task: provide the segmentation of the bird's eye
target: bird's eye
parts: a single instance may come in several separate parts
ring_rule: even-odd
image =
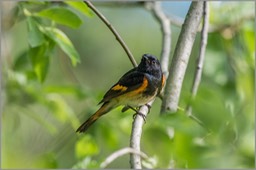
[[[152,64],[156,64],[156,61],[154,60],[151,61]]]

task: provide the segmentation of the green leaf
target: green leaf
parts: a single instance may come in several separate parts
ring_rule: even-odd
[[[70,58],[73,65],[74,67],[79,61],[80,63],[80,57],[69,38],[67,37],[65,33],[60,30],[56,28],[45,27],[43,28],[46,35],[50,38],[57,44],[59,45],[59,46],[68,56]]]
[[[64,1],[64,3],[68,4],[70,6],[79,11],[85,15],[90,17],[94,15],[93,14],[89,7],[82,1]]]
[[[45,40],[43,35],[41,31],[40,31],[34,18],[32,17],[27,17],[28,31],[28,41],[30,46],[32,47],[36,47],[42,45],[44,41]]]
[[[99,153],[99,149],[98,146],[94,140],[90,136],[86,135],[84,135],[83,138],[79,139],[79,141],[77,142],[75,147],[76,155],[78,158],[82,158],[87,156],[91,156],[95,155]]]
[[[29,52],[25,51],[23,52],[20,54],[19,54],[17,58],[15,58],[13,65],[13,69],[16,71],[25,71],[30,68],[29,66],[30,62],[28,57],[28,53]]]
[[[60,7],[53,7],[55,8],[51,8],[43,10],[36,14],[38,16],[52,20],[60,24],[71,27],[72,28],[77,28],[82,24],[82,20],[72,11],[66,8]]]
[[[45,55],[46,50],[46,46],[38,46],[40,47],[31,48],[28,53],[30,60],[31,58],[33,69],[38,79],[41,83],[44,82],[46,76],[48,71],[49,63],[49,56],[47,55]]]

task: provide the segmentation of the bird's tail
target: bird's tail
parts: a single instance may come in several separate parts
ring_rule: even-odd
[[[84,122],[76,131],[77,132],[82,133],[86,131],[98,118],[110,111],[112,107],[109,107],[109,103],[105,103],[100,107],[101,108],[97,111]]]

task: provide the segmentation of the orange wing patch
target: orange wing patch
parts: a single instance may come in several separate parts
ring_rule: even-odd
[[[116,86],[112,87],[111,91],[112,90],[117,91],[125,91],[128,89],[126,88],[128,87],[124,86],[117,84]]]
[[[146,89],[148,85],[148,81],[146,77],[144,77],[142,85],[137,89],[133,91],[129,92],[129,94],[127,95],[134,96],[135,96],[140,93],[146,90]]]

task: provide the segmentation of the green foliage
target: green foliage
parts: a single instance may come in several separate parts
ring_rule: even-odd
[[[81,19],[73,12],[71,10],[61,7],[52,7],[54,8],[49,8],[41,11],[36,14],[36,16],[49,19],[55,22],[63,25],[68,26],[72,28],[78,28],[82,23]]]
[[[31,126],[30,122],[36,122],[35,129],[41,127],[45,129],[45,131],[51,135],[55,135],[59,133],[59,128],[60,124],[70,124],[74,131],[80,123],[74,110],[70,105],[70,97],[81,100],[86,96],[84,89],[76,85],[65,85],[60,82],[50,83],[46,82],[51,66],[56,54],[56,47],[60,47],[68,56],[74,66],[80,62],[80,57],[73,44],[66,34],[59,28],[57,24],[65,25],[71,28],[78,28],[82,23],[80,17],[67,6],[62,3],[57,3],[33,1],[25,2],[18,2],[15,9],[16,25],[18,25],[22,22],[26,22],[27,28],[27,36],[28,48],[23,48],[22,52],[13,58],[13,62],[7,71],[8,79],[5,84],[7,98],[5,113],[13,113],[15,120],[14,125],[10,127],[11,132],[20,130],[20,126],[24,126],[23,122],[16,124],[20,121],[28,117],[32,120],[27,120],[24,128]],[[5,162],[5,167],[30,167],[53,168],[59,167],[56,159],[56,155],[50,150],[47,154],[46,151],[37,157],[39,147],[31,145],[35,150],[31,149],[23,159],[19,161],[13,157],[11,150],[5,150],[5,155],[6,159],[13,158],[14,164]],[[31,159],[30,164],[25,162],[27,158],[31,155],[36,155]],[[25,43],[18,40],[22,47]],[[82,13],[89,12],[87,8]],[[14,138],[9,135],[8,140]],[[81,10],[86,8],[82,6]],[[4,131],[5,134],[10,132]],[[6,145],[10,143],[8,141]]]
[[[75,150],[76,154],[76,157],[80,159],[83,158],[87,156],[91,156],[95,155],[99,153],[99,149],[95,141],[94,140],[94,139],[87,135],[83,136],[81,139],[80,138],[76,144]]]
[[[29,44],[32,48],[42,45],[44,42],[45,41],[44,36],[40,30],[39,29],[37,25],[37,23],[35,19],[36,18],[31,17],[27,17],[28,31],[28,42]]]
[[[64,1],[64,3],[65,3],[72,7],[78,11],[89,17],[91,17],[93,14],[89,8],[84,2],[80,1]]]
[[[59,24],[67,26],[71,28],[77,28],[82,25],[82,21],[78,15],[69,8],[65,6],[52,4],[48,2],[38,2],[33,1],[29,2],[18,2],[19,9],[24,13],[19,14],[24,16],[27,22],[28,28],[28,38],[29,48],[28,53],[30,56],[34,72],[36,76],[40,82],[44,82],[47,73],[50,60],[50,56],[55,48],[55,46],[59,46],[67,55],[71,61],[74,66],[80,62],[80,57],[73,44],[65,33],[58,28],[56,24]],[[67,2],[67,4],[76,9],[79,9],[80,12],[88,16],[91,16],[91,13],[87,6],[80,4],[83,2]],[[37,11],[39,7],[40,11]]]
[[[49,65],[49,56],[47,55],[47,51],[50,49],[48,45],[42,45],[34,48],[30,48],[27,54],[31,62],[33,69],[34,72],[36,76],[40,82],[44,82],[45,78],[46,77]]]
[[[79,62],[80,62],[80,58],[79,55],[75,49],[72,43],[69,39],[61,30],[57,29],[58,28],[45,27],[44,29],[43,27],[43,32],[57,44],[58,44],[61,49],[68,55],[71,60],[71,61],[74,66]]]

